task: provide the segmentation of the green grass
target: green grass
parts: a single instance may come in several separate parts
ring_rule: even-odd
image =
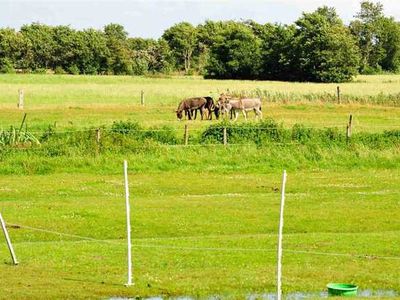
[[[258,90],[262,91],[264,117],[270,117],[289,125],[300,123],[315,127],[338,126],[346,126],[350,114],[354,115],[355,131],[380,131],[384,128],[399,128],[400,104],[394,107],[388,102],[388,106],[384,105],[387,95],[398,95],[400,91],[400,75],[361,76],[354,82],[341,85],[342,95],[355,100],[350,104],[334,104],[329,101],[335,101],[336,84],[289,83],[285,82],[254,81],[205,80],[198,78],[151,78],[119,76],[79,76],[57,75],[0,75],[0,126],[5,127],[19,123],[24,112],[28,113],[28,126],[32,129],[41,129],[54,124],[59,128],[98,126],[111,123],[115,120],[124,120],[131,119],[149,126],[165,124],[183,129],[183,124],[177,121],[174,112],[180,100],[186,97],[202,95],[212,95],[215,99],[222,92],[227,90],[248,93]],[[18,91],[21,87],[25,92],[25,108],[23,112],[17,109]],[[208,122],[191,122],[191,128],[203,128]],[[140,105],[140,90],[145,90],[145,108]],[[383,104],[375,105],[367,97],[382,98]],[[333,99],[323,98],[329,94]]]
[[[167,125],[183,135],[184,122],[176,122],[173,110],[181,98],[214,93],[228,88],[232,91],[268,90],[277,97],[282,93],[293,94],[299,101],[264,101],[263,113],[289,129],[296,123],[317,128],[337,126],[342,135],[351,112],[354,118],[354,136],[362,132],[381,134],[384,130],[399,129],[400,108],[392,103],[343,103],[339,105],[328,101],[308,100],[308,96],[336,92],[336,85],[247,81],[208,81],[197,78],[156,78],[89,76],[1,75],[0,80],[0,129],[12,125],[18,128],[24,112],[28,113],[28,129],[41,135],[46,128],[56,122],[60,140],[45,142],[38,148],[10,147],[0,149],[0,210],[9,225],[9,231],[20,265],[13,267],[4,241],[0,243],[0,299],[106,299],[110,297],[185,296],[204,298],[215,296],[225,299],[242,299],[251,294],[261,295],[275,292],[276,251],[282,169],[288,170],[284,234],[283,293],[324,291],[328,282],[356,283],[361,290],[394,290],[399,296],[400,242],[400,150],[397,143],[387,145],[334,143],[301,145],[292,143],[256,145],[202,145],[194,138],[191,146],[170,146],[151,141],[114,140],[103,134],[103,148],[98,153],[90,147],[94,137],[76,136],[60,132],[102,125],[110,126],[114,121],[131,119],[145,128]],[[379,97],[380,93],[394,95],[400,92],[400,76],[364,76],[340,87],[350,97]],[[132,212],[132,231],[135,286],[126,288],[125,205],[122,166],[123,159],[128,159]],[[195,136],[217,121],[189,121],[189,132]],[[18,87],[26,90],[25,111],[16,109]],[[139,106],[140,89],[146,90],[146,107]],[[32,228],[69,234],[61,235]]]
[[[110,243],[87,241],[24,229],[9,229],[20,263],[17,268],[4,263],[0,268],[3,275],[0,284],[1,291],[14,298],[103,298],[109,296],[184,295],[203,296],[216,294],[240,298],[249,293],[273,292],[275,283],[275,255],[280,194],[274,190],[280,187],[280,173],[256,174],[228,173],[230,174],[175,172],[130,173],[135,272],[135,287],[125,288],[125,234],[124,195],[121,175],[71,174],[24,176],[2,176],[3,189],[2,212],[8,222],[109,241]],[[283,291],[322,291],[330,281],[356,282],[362,289],[400,289],[398,278],[399,260],[383,259],[374,256],[397,257],[400,243],[398,218],[399,190],[397,170],[365,170],[337,171],[316,170],[289,172],[285,218]],[[3,261],[10,261],[4,245],[0,251]],[[349,256],[333,256],[314,253],[340,253]],[[309,251],[315,254],[299,253],[295,251]]]

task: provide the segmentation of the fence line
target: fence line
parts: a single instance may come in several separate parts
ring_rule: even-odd
[[[99,128],[102,132],[113,133],[120,133],[143,132],[163,132],[180,131],[184,131],[184,127],[174,127],[162,129],[155,129],[151,128],[147,129],[127,129],[115,130],[99,126],[94,128],[87,128],[69,129],[48,131],[48,129],[38,130],[28,130],[27,132],[32,134],[48,134],[53,135],[70,133],[87,132],[95,132],[99,130]],[[200,128],[190,128],[190,132],[204,132],[208,129],[218,129],[222,130],[225,128],[229,130],[254,130],[267,131],[288,130],[292,129],[291,127],[271,128],[267,127],[235,126],[226,125],[228,126],[220,126],[209,128],[210,127]],[[357,123],[354,125],[356,129],[361,128],[385,128],[388,130],[396,129],[400,129],[400,125],[361,125]],[[340,129],[342,128],[346,128],[347,125],[340,124],[342,125],[327,125],[322,127],[314,126],[301,126],[302,129],[309,129],[320,130],[336,128]],[[7,132],[10,130],[8,129],[0,129],[1,130]],[[22,134],[27,131],[21,130]],[[289,126],[293,126],[297,124],[295,123]]]
[[[217,147],[226,148],[226,145],[222,143],[218,143],[210,144],[212,143],[187,144],[189,145],[181,144],[158,144],[155,146],[145,147],[147,146],[135,146],[134,150],[135,149],[141,149],[143,150],[156,147],[165,148],[186,148]],[[10,147],[8,146],[3,148],[2,149],[0,144],[0,151],[5,150],[5,149],[13,152],[17,151],[26,152],[38,150],[43,149],[39,146],[26,148]],[[302,145],[306,145],[299,142],[292,141],[287,143],[283,142],[278,142],[270,141],[262,145],[266,146],[272,145],[277,146]],[[257,143],[228,143],[227,146],[231,147],[242,147],[246,146],[248,147],[252,146],[253,147],[257,147]]]
[[[146,150],[150,148],[160,147],[161,148],[199,148],[203,147],[205,148],[209,147],[224,148],[227,146],[231,148],[234,147],[258,147],[256,142],[252,143],[228,143],[225,146],[222,141],[219,143],[208,143],[190,144],[184,145],[186,144],[158,144],[154,146],[148,146],[150,147],[142,146],[135,146],[134,150],[135,149],[139,149]],[[277,146],[295,146],[293,145],[302,146],[307,146],[307,143],[303,143],[295,141],[283,142],[268,141],[263,143],[263,147],[272,145]],[[7,147],[2,148],[0,144],[0,151],[4,150],[8,150],[13,152],[17,151],[26,152],[38,150],[42,149],[40,146],[36,147],[32,147],[22,148],[6,146]]]
[[[158,146],[163,147],[180,148],[180,147],[184,148],[191,147],[221,147],[232,146],[236,147],[247,146],[257,146],[256,143],[228,143],[225,145],[222,141],[221,143],[207,144],[190,144],[186,145],[182,144],[161,144]],[[266,145],[271,145],[271,144],[280,146],[295,145],[303,145],[299,142],[295,142],[293,141],[285,143],[286,142],[274,142],[272,141],[268,143],[263,144]]]
[[[132,244],[132,247],[139,248],[169,249],[174,250],[206,251],[240,252],[256,252],[273,253],[277,250],[274,249],[256,248],[238,248],[234,247],[230,248],[224,247],[198,247],[176,246],[165,245],[143,244]],[[329,256],[346,257],[350,257],[364,259],[375,259],[396,260],[400,260],[400,256],[381,256],[370,254],[360,254],[342,253],[315,251],[299,250],[285,249],[285,252],[291,253],[302,254],[307,254]],[[7,226],[11,226],[25,229],[59,235],[62,236],[77,238],[85,241],[94,242],[104,243],[116,245],[125,246],[125,241],[106,240],[72,234],[65,233],[39,228],[17,224],[7,223]],[[62,242],[60,241],[54,241],[57,242]],[[135,239],[136,241],[139,239]]]
[[[143,132],[163,132],[180,131],[184,131],[184,127],[164,129],[136,129],[116,130],[105,128],[99,127],[97,128],[84,129],[72,130],[58,130],[50,131],[42,130],[44,131],[34,130],[32,131],[28,130],[29,133],[36,134],[61,134],[65,133],[88,132],[95,132],[100,129],[102,132],[115,133],[120,133]],[[286,130],[291,128],[279,128],[257,127],[253,127],[247,126],[249,127],[242,126],[238,127],[223,126],[219,127],[212,127],[212,129],[218,129],[223,130],[224,128],[232,130],[238,130],[247,129],[251,130],[272,131],[277,131],[282,129]],[[303,126],[300,128],[311,129],[317,129],[340,128],[345,128],[347,125],[334,125],[331,127],[321,127]],[[196,132],[203,132],[211,128],[190,128],[191,132],[195,131]],[[361,127],[360,125],[356,127]],[[400,128],[400,126],[396,127]]]
[[[99,242],[110,243],[115,244],[120,242],[116,242],[109,240],[102,240],[94,238],[83,236],[72,234],[59,232],[51,230],[39,228],[28,226],[18,224],[10,223],[6,223],[7,227],[10,226],[16,228],[28,229],[29,230],[47,233],[63,236],[74,238],[76,238],[89,241]]]

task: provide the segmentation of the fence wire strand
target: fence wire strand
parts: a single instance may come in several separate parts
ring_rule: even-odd
[[[272,253],[276,251],[275,249],[256,248],[216,247],[197,247],[177,246],[165,245],[143,244],[132,244],[132,247],[137,248],[146,248],[163,249],[178,250],[201,251],[212,251],[235,252],[259,252]],[[306,254],[326,256],[348,257],[364,259],[373,259],[396,260],[400,260],[400,256],[380,256],[372,254],[362,254],[340,253],[316,251],[302,250],[284,249],[284,252],[296,254]],[[125,245],[125,241],[108,240],[100,239],[55,231],[51,230],[17,224],[7,223],[7,226],[41,232],[53,234],[93,242],[104,243],[116,245]],[[184,240],[186,238],[184,237],[174,239]],[[137,243],[140,239],[136,239]]]
[[[128,134],[138,132],[163,132],[184,131],[184,127],[157,128],[139,129],[119,129],[105,128],[101,126],[91,128],[59,129],[28,130],[29,131],[21,130],[22,133],[26,132],[37,135],[58,135],[72,133],[85,133],[101,131],[103,133],[113,133]],[[188,126],[189,132],[204,132],[208,129],[217,130],[222,130],[225,128],[228,130],[238,131],[245,130],[250,130],[267,132],[271,132],[281,130],[281,129],[290,130],[295,124],[288,125],[281,128],[243,126],[239,122],[237,127],[233,122],[231,125],[223,126],[217,126],[201,128]],[[353,131],[360,127],[361,129],[368,128],[383,128],[387,130],[393,130],[400,129],[400,125],[371,125],[353,124]],[[347,125],[339,124],[329,124],[322,126],[313,126],[309,125],[300,127],[303,129],[308,129],[321,130],[333,128],[343,129],[347,127]],[[0,128],[2,131],[6,132],[9,130]]]

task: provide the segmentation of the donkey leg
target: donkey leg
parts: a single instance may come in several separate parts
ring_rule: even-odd
[[[239,112],[236,110],[234,111],[235,117],[234,121],[237,121],[238,115],[239,117]]]
[[[207,119],[208,119],[208,111],[206,107],[202,107],[201,109],[200,107],[200,111],[202,115],[202,120]]]
[[[255,118],[258,119],[259,119],[259,112],[257,108],[254,108],[253,110],[255,114]]]
[[[243,108],[242,112],[246,121],[247,121],[247,114],[245,110]]]

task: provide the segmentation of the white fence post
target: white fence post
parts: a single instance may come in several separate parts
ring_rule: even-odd
[[[0,220],[1,226],[5,236],[7,244],[8,247],[13,261],[14,265],[17,265],[18,263],[15,253],[12,246],[11,241],[9,237],[8,232],[6,228],[6,225],[2,216],[0,212]]]
[[[126,160],[124,160],[124,171],[125,187],[126,209],[127,232],[127,236],[128,256],[128,280],[126,286],[130,286],[133,284],[132,279],[132,255],[131,238],[131,234],[130,213],[129,193],[128,178],[128,165]]]
[[[282,276],[282,246],[283,224],[283,218],[284,208],[285,196],[286,174],[286,170],[284,170],[283,172],[282,183],[281,194],[280,215],[279,229],[278,242],[278,249],[277,276],[277,300],[281,300],[282,298],[282,284],[281,280]]]

